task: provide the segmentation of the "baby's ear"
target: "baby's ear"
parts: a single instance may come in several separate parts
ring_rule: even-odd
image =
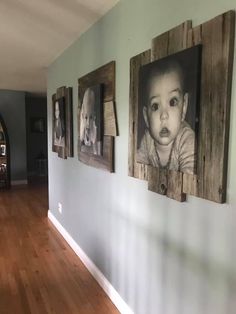
[[[148,129],[149,127],[148,119],[147,110],[148,110],[146,106],[144,106],[143,109],[143,115],[145,122],[145,123],[147,127]]]
[[[188,93],[185,93],[184,96],[183,107],[181,121],[182,119],[182,123],[185,119],[186,113],[187,113],[188,105],[189,97]]]

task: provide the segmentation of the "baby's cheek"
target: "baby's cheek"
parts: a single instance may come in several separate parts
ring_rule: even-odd
[[[151,131],[152,135],[156,140],[159,136],[160,128],[159,124],[154,124],[153,126],[152,124]]]
[[[152,112],[150,115],[150,121],[152,121],[152,123],[158,123],[159,119],[160,121],[160,116],[158,112],[159,111],[154,111],[156,112]]]

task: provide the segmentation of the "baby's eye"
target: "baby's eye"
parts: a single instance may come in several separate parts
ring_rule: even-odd
[[[178,99],[176,97],[172,97],[174,98],[171,98],[169,103],[171,107],[172,106],[177,106],[178,104]]]
[[[153,102],[152,104],[151,102],[151,110],[153,111],[157,111],[159,108],[159,104],[157,102]]]

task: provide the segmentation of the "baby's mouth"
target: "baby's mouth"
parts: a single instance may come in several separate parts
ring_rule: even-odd
[[[86,129],[85,134],[85,140],[84,141],[86,146],[90,146],[91,142],[90,144],[90,134],[89,130]]]
[[[168,137],[170,134],[170,130],[169,132],[168,128],[164,127],[165,128],[162,128],[159,134],[160,134],[160,137]]]

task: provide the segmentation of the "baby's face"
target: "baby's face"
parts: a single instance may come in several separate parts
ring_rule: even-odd
[[[92,142],[92,139],[94,131],[95,118],[96,118],[95,114],[94,101],[95,103],[94,94],[92,93],[85,93],[83,101],[83,110],[82,115],[84,130],[83,129],[84,135],[84,141],[85,145],[90,146]]]
[[[56,100],[55,107],[55,118],[58,119],[59,119],[59,115],[60,113],[59,109],[59,105],[57,101]]]
[[[182,87],[180,81],[179,74],[173,71],[156,77],[151,80],[150,86],[148,104],[145,110],[144,114],[146,122],[149,128],[149,131],[154,140],[161,145],[168,145],[172,143],[176,137],[179,131],[182,121],[184,121],[187,108],[187,100],[188,96],[187,94],[183,95]]]

